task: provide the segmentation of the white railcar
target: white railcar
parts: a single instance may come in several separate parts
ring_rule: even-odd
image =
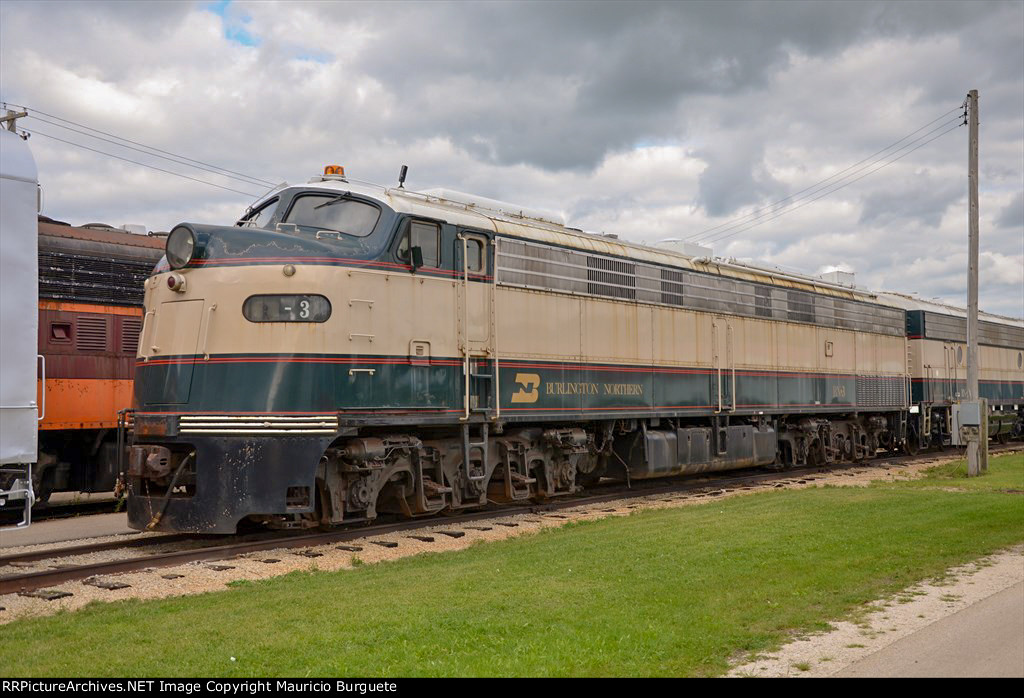
[[[38,423],[45,409],[37,400],[38,332],[38,236],[37,219],[39,190],[36,164],[27,144],[14,132],[0,129],[0,329],[0,470],[0,483],[7,483],[0,491],[0,509],[22,508],[24,512],[18,527],[28,526],[34,495],[31,484],[31,468],[37,457]]]

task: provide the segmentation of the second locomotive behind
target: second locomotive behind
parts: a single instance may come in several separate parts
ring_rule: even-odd
[[[485,502],[556,498],[604,477],[638,479],[760,465],[818,463],[873,458],[878,451],[921,443],[925,428],[908,362],[907,309],[883,296],[820,279],[646,247],[572,229],[544,214],[450,192],[416,192],[361,185],[334,174],[269,194],[234,227],[181,224],[168,237],[165,260],[146,284],[145,314],[135,378],[135,427],[128,471],[130,523],[133,527],[230,534],[243,519],[274,526],[307,526],[373,518],[383,511],[415,516],[482,506]],[[1024,403],[1024,323],[993,318],[1002,329],[992,350],[999,370],[982,371],[983,393],[1011,415]]]
[[[118,412],[131,407],[134,366],[142,320],[142,285],[160,258],[164,240],[98,224],[78,227],[42,218],[39,222],[38,349],[45,362],[45,373],[39,376],[38,389],[44,413],[39,421],[38,461],[32,472],[37,502],[44,505],[53,492],[112,492],[118,475]]]

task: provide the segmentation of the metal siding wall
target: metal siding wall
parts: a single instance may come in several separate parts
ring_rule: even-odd
[[[37,450],[37,414],[36,403],[38,313],[37,171],[28,146],[13,133],[0,129],[0,202],[0,297],[0,406],[0,464],[35,462]]]

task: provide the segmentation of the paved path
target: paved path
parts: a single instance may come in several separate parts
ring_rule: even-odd
[[[34,522],[28,528],[0,531],[0,549],[18,546],[61,542],[75,540],[87,537],[95,537],[129,533],[135,532],[127,526],[127,514],[122,512]]]
[[[1007,677],[1024,678],[1024,582],[1020,582],[934,623],[850,665],[834,675],[841,677]]]
[[[1024,678],[1024,544],[951,568],[935,579],[926,579],[888,597],[874,601],[853,617],[834,621],[828,631],[795,638],[775,651],[732,668],[730,676],[790,677],[867,676],[877,677],[926,676],[946,677],[1007,676]]]

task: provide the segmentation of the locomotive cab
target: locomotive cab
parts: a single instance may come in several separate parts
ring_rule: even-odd
[[[129,516],[132,526],[217,533],[231,532],[245,516],[276,525],[308,525],[333,506],[318,500],[325,452],[336,440],[357,430],[342,423],[371,415],[424,412],[433,417],[462,413],[461,361],[445,358],[457,355],[453,284],[464,247],[470,250],[473,277],[485,277],[486,231],[477,231],[471,244],[456,239],[458,232],[427,205],[397,214],[385,190],[356,186],[338,177],[277,191],[250,209],[233,227],[180,224],[168,235],[166,259],[146,283],[145,315],[135,381],[135,436],[129,458]],[[468,318],[481,323],[479,294],[474,294]],[[334,519],[360,503],[333,503]]]

